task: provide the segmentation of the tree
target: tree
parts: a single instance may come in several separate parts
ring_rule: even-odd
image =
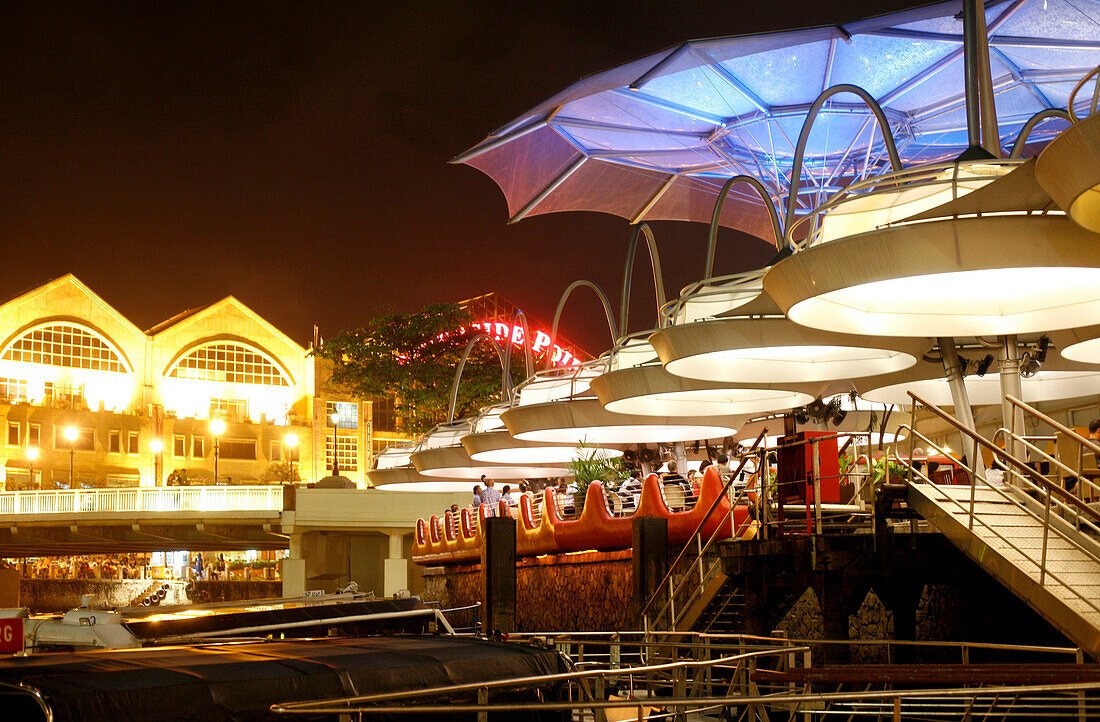
[[[259,476],[259,481],[264,484],[279,483],[290,483],[302,481],[296,464],[288,461],[272,461],[262,470]]]
[[[346,331],[325,342],[317,354],[333,363],[332,383],[363,399],[388,394],[395,395],[395,410],[403,430],[417,435],[446,420],[450,393],[456,368],[467,345],[477,332],[470,327],[472,320],[468,312],[454,303],[425,305],[419,312],[377,317],[362,328]],[[473,348],[464,370],[457,400],[455,418],[470,416],[489,403],[501,400],[501,368],[499,358],[488,341],[480,340]],[[513,362],[513,383],[523,380],[522,353],[517,353]]]

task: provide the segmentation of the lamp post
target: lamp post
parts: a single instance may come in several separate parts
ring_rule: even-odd
[[[226,428],[225,422],[219,418],[215,418],[209,422],[209,429],[214,437],[214,483],[216,486],[218,481],[219,445],[219,441],[220,435],[224,433]]]
[[[153,476],[154,486],[160,486],[160,473],[159,471],[161,459],[161,455],[163,448],[163,441],[159,438],[153,438],[150,443],[150,447],[154,455],[153,468]]]
[[[289,433],[284,436],[284,443],[287,449],[287,461],[290,463],[295,463],[298,459],[292,458],[295,454],[299,441],[297,434],[293,433]]]
[[[27,447],[26,454],[29,464],[29,468],[30,482],[33,488],[35,484],[34,473],[34,462],[37,458],[39,454],[39,448],[31,446],[33,447]],[[37,486],[41,489],[40,485]]]
[[[337,460],[337,427],[342,415],[337,411],[335,411],[329,416],[333,424],[333,452],[332,475],[337,476],[338,467]]]
[[[74,470],[75,448],[75,442],[79,435],[78,429],[74,426],[69,426],[64,431],[64,436],[70,443],[70,467],[69,488],[73,490],[75,482]]]

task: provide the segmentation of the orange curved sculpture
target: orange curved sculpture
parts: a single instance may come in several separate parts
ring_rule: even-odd
[[[716,467],[711,466],[704,474],[696,503],[689,509],[675,512],[666,505],[657,474],[651,474],[644,480],[637,508],[633,514],[622,516],[611,515],[602,485],[595,481],[588,487],[581,517],[563,520],[554,490],[550,488],[543,491],[543,513],[537,521],[531,495],[521,495],[517,508],[501,500],[496,511],[499,516],[516,516],[516,556],[528,556],[589,550],[615,550],[631,548],[634,517],[662,517],[668,519],[668,540],[670,545],[681,545],[687,542],[704,521],[702,533],[706,540],[713,534],[725,539],[750,534],[752,529],[746,504],[733,509],[732,523],[726,519],[731,506]],[[476,522],[468,508],[461,509],[461,523],[456,535],[452,513],[446,512],[442,521],[436,516],[418,520],[413,548],[413,562],[424,565],[443,565],[475,562],[481,559],[483,521],[490,513],[489,504],[478,507]]]

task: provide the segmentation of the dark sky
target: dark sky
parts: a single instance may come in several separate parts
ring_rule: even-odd
[[[497,291],[548,323],[562,289],[576,278],[591,278],[617,298],[628,231],[626,220],[587,212],[538,216],[508,227],[504,197],[492,181],[474,169],[446,163],[495,129],[580,78],[684,40],[854,20],[867,4],[851,2],[651,2],[612,0],[536,3],[468,0],[455,2],[7,3],[0,5],[0,233],[5,251],[0,273],[4,299],[72,271],[143,329],[187,308],[233,294],[299,341],[307,342],[315,322],[327,336],[378,314]],[[702,272],[706,228],[702,224],[657,223],[670,297]],[[606,347],[606,332],[593,301],[580,296],[567,312],[562,331],[594,352]],[[727,272],[760,266],[770,255],[762,243],[749,243],[749,253],[719,255],[718,269]],[[653,291],[639,266],[633,329],[653,326],[643,307]],[[922,3],[894,1],[874,4],[877,13]]]

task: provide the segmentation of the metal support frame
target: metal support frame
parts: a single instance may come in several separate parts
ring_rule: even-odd
[[[667,304],[661,264],[658,249],[653,232],[648,223],[643,222],[634,225],[628,244],[621,292],[619,330],[619,338],[625,337],[628,332],[628,321],[632,287],[632,278],[639,236],[644,236],[648,250],[655,292],[657,327],[662,329],[665,320],[660,310]]]
[[[738,175],[728,179],[722,187],[716,200],[708,233],[708,243],[704,279],[712,277],[716,250],[717,236],[721,214],[726,199],[733,186],[740,183],[746,183],[759,194],[769,215],[774,235],[777,249],[781,247],[783,240],[783,232],[775,205],[766,187],[756,178],[750,175]]]
[[[1024,432],[1022,409],[1013,406],[1006,397],[1021,398],[1022,394],[1019,351],[1016,335],[1005,335],[1003,339],[1000,364],[1000,386],[1002,401],[1002,424],[1014,434],[1021,437]],[[1010,438],[1006,440],[1006,451],[1016,458],[1023,458],[1023,449],[1018,442]]]
[[[819,95],[810,108],[805,120],[795,149],[784,224],[784,228],[790,230],[794,217],[798,186],[803,165],[806,146],[815,120],[822,107],[829,98],[839,93],[846,92],[855,94],[865,102],[874,115],[884,139],[892,170],[896,172],[903,169],[887,118],[882,108],[870,93],[858,86],[850,84],[839,84],[831,87]]]
[[[974,418],[963,376],[961,365],[953,337],[942,337],[936,339],[941,353],[941,358],[948,382],[956,417],[963,426],[972,433],[976,433]],[[978,473],[982,473],[984,464],[975,442],[968,434],[962,434],[962,453],[967,456],[970,465]]]
[[[487,333],[479,332],[467,343],[460,360],[456,367],[456,371],[451,390],[448,411],[448,422],[453,422],[457,399],[457,395],[464,368],[475,343],[483,339],[488,340],[496,351],[500,360],[502,369],[502,401],[507,401],[511,382],[509,369],[505,361],[505,354],[499,343]]]
[[[530,378],[534,373],[534,365],[530,329],[524,312],[518,308],[514,311],[510,325],[513,330],[518,320],[524,333],[524,340],[523,344],[525,355],[525,378]],[[506,347],[503,361],[505,372],[509,379],[510,398],[512,387],[510,373],[513,343],[509,342]]]
[[[551,330],[550,348],[552,349],[556,343],[558,330],[561,314],[567,301],[574,290],[580,287],[587,287],[595,292],[603,307],[611,336],[611,345],[613,346],[617,343],[618,339],[614,315],[609,299],[600,286],[594,282],[582,279],[572,282],[563,293],[556,308]],[[546,369],[552,368],[553,359],[551,354],[546,363]]]

